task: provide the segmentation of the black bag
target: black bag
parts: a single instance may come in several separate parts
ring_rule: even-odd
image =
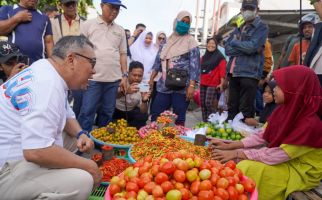
[[[181,90],[185,88],[187,83],[188,78],[188,74],[187,70],[178,68],[170,68],[172,69],[167,69],[166,76],[165,85],[168,89],[173,90]]]

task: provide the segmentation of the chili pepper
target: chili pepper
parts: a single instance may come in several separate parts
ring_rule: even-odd
[[[103,175],[102,180],[102,182],[109,182],[112,177],[118,175],[124,171],[125,169],[131,165],[128,161],[120,158],[113,157],[111,160],[103,162],[103,165],[100,167],[99,168]]]

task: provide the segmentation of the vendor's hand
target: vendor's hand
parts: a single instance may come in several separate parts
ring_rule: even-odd
[[[195,90],[194,87],[190,86],[189,85],[186,91],[186,100],[189,101],[193,99]]]
[[[82,134],[77,141],[77,148],[78,148],[80,152],[89,152],[94,148],[94,144],[93,141],[84,134]]]
[[[22,10],[18,12],[12,17],[19,23],[24,22],[28,22],[32,21],[32,16],[31,12],[30,12],[27,10]]]
[[[151,95],[151,91],[147,92],[141,92],[142,100],[143,101],[148,101]]]
[[[94,187],[96,187],[100,186],[101,181],[102,177],[102,174],[97,165],[94,161],[90,160],[88,160],[89,162],[88,167],[86,171],[90,173],[92,175],[94,182]]]
[[[218,149],[225,150],[229,150],[231,149],[230,144],[230,142],[224,142],[220,140],[216,139],[212,139],[210,143],[210,144],[209,148],[212,149]]]
[[[13,67],[9,76],[8,79],[15,75],[24,69],[28,67],[28,66],[23,63],[19,63],[17,64]]]
[[[211,153],[212,159],[220,161],[221,163],[225,163],[230,160],[233,160],[237,158],[237,150],[223,150],[214,149]]]
[[[127,92],[127,80],[128,78],[127,77],[123,77],[121,80],[120,85],[119,86],[122,92],[125,93]]]
[[[139,91],[138,83],[132,83],[127,89],[126,94],[131,94],[135,93]]]
[[[245,120],[245,124],[249,126],[256,126],[260,123],[255,119],[253,118],[246,118]]]

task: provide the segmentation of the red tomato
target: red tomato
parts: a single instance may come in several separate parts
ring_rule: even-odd
[[[224,200],[228,200],[229,199],[229,195],[227,191],[226,190],[222,188],[218,188],[216,194],[216,195],[220,197]]]
[[[224,200],[222,198],[218,196],[214,196],[214,199],[212,200]]]
[[[232,160],[228,161],[225,165],[225,167],[228,167],[232,169],[233,171],[236,167],[236,163],[233,161]]]
[[[253,192],[255,190],[256,184],[252,179],[248,178],[242,182],[242,186],[243,185],[245,190],[248,192]]]
[[[144,158],[144,162],[150,162],[151,163],[153,158],[152,155],[150,155]]]
[[[219,170],[220,169],[213,167],[210,169],[212,174],[219,174]]]
[[[128,182],[132,182],[136,184],[137,184],[140,179],[137,177],[133,177],[129,179],[131,180]]]
[[[235,175],[234,169],[233,171],[231,168],[227,167],[225,167],[224,169],[226,172],[226,176],[231,177]]]
[[[200,170],[207,169],[211,169],[212,166],[210,165],[208,161],[204,161],[199,168]]]
[[[193,196],[189,199],[192,200],[198,200],[198,197],[197,196]]]
[[[196,181],[192,182],[192,183],[190,187],[190,189],[191,193],[195,195],[199,193],[199,191],[200,181]]]
[[[219,178],[219,175],[215,174],[212,174],[211,178],[210,179],[210,180],[212,184],[212,185],[216,185],[218,180],[219,180],[220,176]]]
[[[160,168],[160,171],[165,173],[169,175],[174,173],[174,172],[176,169],[175,164],[174,166],[173,162],[168,162],[164,163]]]
[[[182,200],[188,200],[190,198],[190,194],[189,190],[185,189],[187,188],[183,188],[178,190],[181,192],[182,196]]]
[[[144,187],[144,189],[148,194],[152,194],[152,190],[153,190],[156,184],[154,182],[151,182],[147,183]]]
[[[229,183],[227,179],[225,178],[220,178],[217,182],[216,187],[217,185],[217,189],[218,188],[226,189],[228,187]]]
[[[140,188],[143,188],[147,183],[151,182],[151,178],[147,176],[143,176],[145,177],[141,177],[140,179],[137,183]]]
[[[120,179],[118,183],[116,184],[119,186],[121,187],[119,188],[125,188],[126,184],[126,183],[125,179]]]
[[[159,165],[153,165],[151,169],[151,173],[154,177],[155,176],[158,174],[159,170]]]
[[[198,195],[198,199],[201,200],[209,200],[214,198],[214,193],[211,191],[200,191]]]
[[[175,184],[175,188],[179,190],[180,189],[184,188],[184,187],[183,183],[177,182]]]
[[[177,166],[176,164],[177,169],[181,170],[185,172],[189,169],[189,166],[187,162],[183,160],[179,162],[178,162]]]
[[[186,180],[186,176],[184,171],[180,170],[176,170],[173,175],[173,178],[178,182],[182,183]]]
[[[227,173],[226,170],[223,169],[219,171],[220,178],[221,177],[227,177]]]
[[[147,172],[145,173],[143,173],[140,177],[140,178],[145,177],[145,176],[150,178],[151,180],[153,177],[153,175],[151,173]]]
[[[126,185],[126,191],[128,192],[133,191],[137,193],[139,190],[139,188],[137,184],[132,182],[128,182]]]
[[[230,186],[235,186],[236,184],[237,183],[235,178],[233,177],[227,177],[227,179],[229,183]]]
[[[160,184],[164,182],[169,180],[168,175],[162,172],[159,172],[155,177],[155,179],[154,179],[157,184]]]
[[[149,171],[149,167],[147,166],[141,166],[139,169],[138,173],[140,174],[138,175],[143,175],[141,174],[145,173]]]
[[[241,179],[243,178],[243,173],[240,169],[236,168],[234,170],[236,175],[237,174],[240,180]]]
[[[170,181],[166,181],[162,183],[161,186],[162,189],[164,193],[166,193],[171,190],[175,188],[174,187],[173,185]]]
[[[238,196],[238,200],[248,200],[248,198],[246,194],[241,194]]]
[[[163,191],[161,187],[162,186],[156,185],[154,189],[152,191],[153,198],[154,196],[155,198],[158,197],[163,197],[164,195]]]
[[[126,192],[125,197],[127,199],[131,197],[136,199],[137,195],[137,193],[133,191],[129,191],[131,192]]]
[[[240,178],[239,178],[238,174],[234,173],[236,174],[232,177],[234,178],[236,183],[239,183],[240,182]]]
[[[143,161],[141,161],[143,160],[139,161],[134,164],[133,165],[134,168],[139,167],[141,167],[143,165]]]
[[[236,187],[230,186],[229,186],[227,190],[229,195],[229,199],[232,200],[237,200],[238,198],[238,193],[236,189],[234,188]]]
[[[121,189],[118,185],[113,184],[109,186],[110,193],[113,197],[117,192],[118,194],[121,190]]]
[[[212,185],[210,180],[205,180],[201,182],[199,188],[200,192],[201,191],[207,190],[205,191],[209,190],[212,190]]]

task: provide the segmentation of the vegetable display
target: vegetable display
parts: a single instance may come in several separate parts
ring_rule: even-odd
[[[197,155],[203,158],[208,159],[210,158],[210,154],[207,148],[207,147],[196,146],[192,143],[185,140],[179,137],[171,138],[165,137],[163,136],[159,133],[152,133],[147,136],[141,141],[137,143],[132,147],[131,151],[131,155],[135,160],[139,160],[149,155],[153,157],[154,158],[158,158],[162,156],[164,154],[171,152],[176,152],[182,150],[189,152],[192,152]]]
[[[194,155],[186,153],[177,153],[173,158],[173,153],[169,153],[158,159],[152,161],[152,157],[148,157],[136,163],[131,167],[127,168],[121,175],[113,177],[108,192],[112,198],[109,199],[122,200],[126,199],[131,200],[184,200],[233,200],[237,199],[247,200],[255,190],[256,184],[252,179],[246,178],[233,161],[229,161],[225,165],[213,160],[206,160]]]
[[[103,175],[102,180],[102,182],[109,182],[112,177],[117,175],[121,173],[127,168],[131,165],[127,160],[119,158],[114,157],[110,160],[106,161],[103,162],[99,168]],[[96,162],[98,161],[96,160],[102,159],[102,155],[101,153],[97,153],[92,156],[92,159]]]
[[[94,129],[91,133],[93,137],[106,143],[116,144],[121,145],[125,145],[132,144],[138,142],[141,138],[139,137],[137,129],[134,127],[130,127],[127,125],[127,121],[123,119],[121,119],[114,123],[110,122],[107,126],[108,127],[97,128],[99,129]]]
[[[240,133],[235,131],[231,128],[229,124],[226,123],[221,126],[208,122],[201,122],[197,124],[194,127],[194,129],[198,129],[200,128],[207,127],[207,129],[206,134],[208,138],[212,137],[213,138],[217,138],[225,140],[240,140],[244,138],[244,136]]]

